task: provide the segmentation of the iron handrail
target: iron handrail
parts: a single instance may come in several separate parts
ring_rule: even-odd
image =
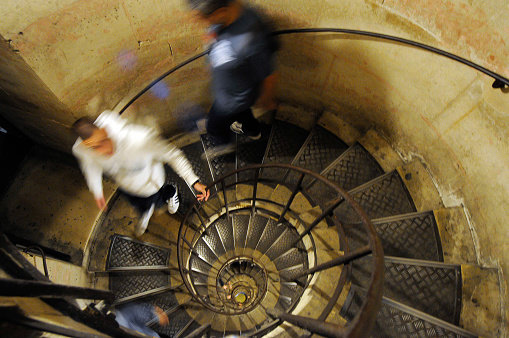
[[[140,337],[139,335],[130,333],[120,328],[117,322],[109,317],[101,316],[88,311],[81,310],[75,303],[64,298],[41,298],[42,301],[76,321],[86,325],[91,328],[97,331],[113,337]],[[2,269],[14,278],[24,280],[46,282],[51,281],[32,265],[28,261],[10,241],[4,233],[0,232],[0,265]]]
[[[445,57],[475,69],[491,77],[495,80],[492,86],[495,89],[509,86],[509,79],[482,66],[462,57],[438,48],[415,41],[390,35],[367,31],[337,28],[300,28],[296,29],[289,29],[271,32],[271,35],[277,36],[282,35],[310,33],[337,33],[364,36],[392,41],[419,48]],[[208,49],[203,52],[196,55],[184,61],[163,74],[146,86],[137,94],[126,103],[124,107],[120,109],[119,114],[120,115],[141,96],[162,80],[176,71],[190,63],[208,54],[211,51]]]
[[[340,197],[334,199],[334,205],[338,207],[340,201],[349,204],[360,219],[366,231],[368,239],[368,245],[360,250],[352,252],[348,251],[341,257],[307,270],[296,277],[308,276],[316,271],[320,271],[350,262],[371,253],[372,261],[372,275],[365,300],[355,318],[343,327],[335,324],[327,323],[322,318],[328,317],[322,313],[319,320],[310,320],[316,322],[321,322],[330,327],[335,327],[338,333],[341,332],[341,336],[350,337],[362,336],[368,333],[373,325],[381,303],[383,292],[383,280],[384,270],[382,245],[369,218],[359,205],[345,190],[321,176],[309,170],[285,164],[258,164],[236,170],[217,179],[209,185],[210,189],[221,183],[221,189],[218,189],[225,198],[227,195],[224,181],[230,177],[238,177],[241,172],[253,171],[258,173],[266,169],[282,169],[288,171],[293,171],[301,174],[296,190],[300,189],[300,184],[305,174],[319,181],[332,190]],[[194,205],[189,209],[180,226],[177,242],[177,252],[182,278],[191,295],[206,307],[208,307],[198,294],[194,293],[193,288],[187,278],[187,266],[185,262],[189,263],[189,260],[184,259],[183,237],[187,235],[187,223],[192,211],[196,209],[197,200]],[[278,326],[281,320],[292,318],[292,324],[299,326],[299,317],[303,328],[309,322],[310,318],[295,316],[278,316],[282,313],[269,311],[276,319],[273,324]],[[290,212],[290,202],[283,205],[284,212]],[[255,192],[252,204],[249,208],[257,208]],[[291,194],[290,200],[295,197],[295,189]],[[341,275],[338,279],[338,288],[343,277]],[[238,183],[234,182],[227,187],[232,188]],[[260,181],[255,181],[252,187],[256,187]],[[229,208],[225,206],[223,213],[228,212]],[[259,175],[254,174],[255,179],[259,179]],[[192,252],[192,247],[188,247],[189,252]],[[326,308],[331,310],[329,303]],[[188,246],[190,246],[189,240],[186,240]],[[334,294],[339,294],[337,288]],[[328,213],[334,211],[328,209]],[[231,200],[231,204],[236,202]],[[314,220],[313,224],[318,222]]]

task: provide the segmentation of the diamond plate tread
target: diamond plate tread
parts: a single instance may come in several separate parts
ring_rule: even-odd
[[[321,126],[315,126],[296,158],[293,160],[292,164],[312,171],[317,173],[321,172],[344,152],[348,149],[348,145],[346,144],[335,135]],[[287,179],[290,182],[294,182],[298,180],[299,173],[292,172]],[[307,184],[310,182],[310,178],[306,177],[303,184]]]
[[[234,237],[232,223],[230,223],[227,219],[225,214],[220,218],[215,221],[214,224],[217,230],[221,240],[227,252],[235,249]]]
[[[414,338],[418,337],[426,338],[430,337],[437,338],[474,338],[476,336],[467,332],[462,329],[423,314],[401,305],[396,307],[393,302],[383,299],[375,324],[368,337],[379,338]],[[359,292],[352,288],[348,297],[352,299],[347,309],[343,308],[340,314],[348,320],[352,320],[362,304],[362,302],[365,298],[365,293]]]
[[[217,261],[218,258],[210,248],[204,241],[203,236],[196,242],[196,243],[194,247],[196,253],[202,258],[210,264],[213,265],[215,261]]]
[[[428,314],[450,323],[458,325],[457,316],[461,310],[461,299],[457,299],[461,291],[461,267],[439,263],[430,264],[423,261],[406,260],[394,258],[389,261],[386,257],[385,268],[384,296]],[[354,261],[352,272],[352,283],[367,288],[371,275],[371,256]]]
[[[264,217],[257,214],[251,219],[249,226],[247,238],[246,247],[250,248],[255,249],[263,232],[266,225],[268,221],[268,219]]]
[[[208,228],[208,235],[205,234],[202,238],[207,244],[212,251],[219,257],[225,254],[225,249],[221,241],[220,236],[216,228],[217,227],[212,226]]]
[[[207,274],[210,270],[212,268],[201,259],[197,257],[195,256],[197,255],[192,255],[190,261],[190,269],[194,271],[198,271]]]
[[[134,295],[162,287],[170,285],[170,275],[160,272],[147,272],[145,273],[139,273],[127,275],[122,275],[110,274],[109,281],[109,289],[115,294],[115,298],[119,299]]]
[[[373,157],[367,151],[363,146],[358,143],[356,143],[346,151],[334,165],[329,167],[324,175],[328,179],[335,182],[347,191],[353,189],[378,177],[384,174],[383,170]]]
[[[233,223],[234,232],[236,247],[245,247],[246,240],[248,228],[250,217],[249,215],[245,215],[236,214],[232,215],[232,225]]]
[[[275,220],[269,220],[266,225],[263,233],[261,237],[258,245],[257,250],[264,254],[270,249],[273,244],[278,245],[281,234],[283,233],[286,227],[285,225],[278,226]]]
[[[190,277],[194,284],[208,284],[207,276],[191,271],[190,272]]]
[[[401,178],[397,172],[393,171],[367,183],[349,192],[349,193],[367,214],[372,219],[387,217],[402,214],[416,212],[416,209],[407,191]],[[343,203],[333,212],[342,224],[355,223],[359,221],[357,217],[351,208],[347,203]]]
[[[305,251],[301,251],[295,248],[289,250],[286,254],[279,256],[273,261],[277,269],[277,270],[281,270],[295,266],[299,264],[304,264],[306,267],[308,263],[307,254]]]
[[[222,176],[235,170],[236,164],[236,156],[235,152],[217,157],[209,161],[209,165],[212,171],[213,176],[214,180]],[[214,137],[208,134],[202,134],[201,139],[204,147],[206,151],[220,145]],[[224,183],[229,184],[233,182],[234,178],[232,176]]]
[[[296,299],[300,298],[303,289],[301,288],[297,291],[283,284],[280,289],[279,292],[280,297],[278,302],[282,305],[283,309],[287,310],[294,304],[292,304]]]
[[[291,163],[308,136],[309,132],[292,124],[278,120],[276,120],[273,125],[272,137],[271,137],[267,152],[265,157],[263,163],[276,163],[289,164]],[[271,177],[280,179],[284,174],[283,172],[275,171],[271,169],[266,169],[261,176],[265,177]]]
[[[287,252],[292,249],[291,244],[295,242],[299,237],[297,231],[292,226],[291,228],[287,227],[287,229],[281,236],[279,240],[277,245],[275,245],[264,254],[272,260],[272,261],[276,261],[279,257]],[[302,246],[302,244],[298,242],[297,246]]]
[[[384,173],[382,169],[370,154],[358,143],[356,143],[346,151],[321,174],[329,180],[334,182],[344,189],[348,191],[368,182],[378,177]],[[335,191],[324,184],[320,182],[316,182],[309,189],[311,195],[316,197],[316,203],[323,205],[336,197]]]
[[[389,256],[443,262],[444,259],[435,218],[433,212],[429,212],[403,215],[399,217],[375,220],[373,222],[375,229],[378,234],[383,246],[384,254]],[[367,244],[367,240],[363,228],[358,224],[350,226],[345,226],[344,230],[352,251]]]
[[[106,269],[120,267],[130,267],[153,266],[165,266],[168,264],[170,253],[170,249],[155,246],[147,243],[148,244],[126,237],[115,234],[112,238],[112,243],[108,255],[108,259],[106,265]]]
[[[261,125],[262,138],[256,141],[253,141],[248,137],[244,135],[237,135],[237,169],[239,169],[251,165],[262,163],[268,144],[271,127],[262,123]],[[244,180],[250,178],[249,173],[241,173],[239,177],[240,180]]]

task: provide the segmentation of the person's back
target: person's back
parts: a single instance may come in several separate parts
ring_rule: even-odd
[[[258,14],[252,9],[235,0],[188,0],[189,4],[198,17],[210,25],[212,43],[209,56],[213,82],[214,102],[210,109],[207,124],[207,132],[216,138],[216,143],[223,145],[209,152],[210,158],[234,149],[231,137],[230,130],[238,134],[244,134],[254,140],[261,138],[261,130],[259,122],[254,116],[251,107],[256,103],[268,110],[274,110],[277,105],[275,98],[275,86],[276,76],[274,72],[274,59],[275,45],[269,36],[268,29]]]
[[[73,153],[77,159],[99,209],[104,209],[106,202],[103,194],[102,177],[104,173],[112,178],[133,205],[137,208],[141,215],[140,220],[135,229],[135,236],[139,237],[144,233],[155,208],[167,203],[169,213],[174,214],[179,207],[178,192],[175,184],[166,184],[166,175],[164,164],[169,164],[181,178],[185,180],[189,187],[193,187],[200,193],[196,195],[199,200],[206,200],[209,195],[205,185],[200,182],[191,165],[181,150],[163,140],[150,128],[138,125],[129,124],[115,112],[105,111],[94,121],[86,117],[78,119],[71,127],[79,137],[73,147]]]

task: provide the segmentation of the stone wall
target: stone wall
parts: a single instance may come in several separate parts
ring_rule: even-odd
[[[484,266],[501,267],[505,297],[509,301],[507,275],[509,271],[509,208],[506,202],[509,198],[509,137],[509,94],[491,88],[492,79],[470,68],[440,56],[415,48],[371,38],[332,34],[282,36],[282,49],[279,60],[280,77],[279,96],[286,103],[320,111],[327,110],[353,125],[361,132],[375,127],[405,159],[420,158],[433,178],[446,206],[466,206],[476,244],[479,263]],[[118,106],[148,83],[186,58],[203,51],[202,28],[187,12],[184,1],[140,0],[42,1],[27,3],[7,0],[1,9],[0,35],[11,40],[9,48],[18,54],[74,116],[93,114]],[[430,1],[426,0],[319,0],[310,2],[306,0],[256,0],[254,4],[263,7],[275,21],[277,28],[334,27],[374,31],[418,41],[453,53],[509,77],[509,5],[506,0],[481,1],[463,0]],[[147,92],[127,113],[135,119],[153,115],[167,133],[177,129],[179,106],[185,102],[206,105],[210,100],[208,94],[208,74],[204,59],[179,71],[160,88]],[[50,124],[54,118],[38,114],[45,122],[39,125],[37,132],[53,139],[64,138]],[[32,115],[21,111],[18,116],[5,116],[14,123],[31,126]],[[9,93],[12,89],[6,86],[4,76],[0,87]],[[70,122],[66,115],[58,115],[64,124]]]

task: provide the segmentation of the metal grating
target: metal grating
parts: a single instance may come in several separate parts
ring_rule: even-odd
[[[372,157],[361,145],[357,143],[348,149],[339,160],[329,167],[324,175],[326,178],[336,183],[344,189],[348,191],[374,179],[384,173],[381,168]]]
[[[223,243],[226,250],[227,251],[234,250],[235,248],[233,229],[231,224],[227,218],[226,219],[226,214],[220,218],[215,221],[215,227],[216,227],[222,242]]]
[[[202,237],[212,251],[219,257],[224,254],[226,253],[223,245],[220,239],[220,237],[216,227],[209,227],[208,230],[209,235],[206,235]]]
[[[292,248],[286,253],[278,257],[274,262],[277,270],[281,270],[301,264],[307,264],[307,260],[306,253],[302,252],[295,248]]]
[[[376,322],[369,336],[379,338],[418,338],[426,338],[430,337],[437,338],[472,338],[476,336],[464,330],[451,324],[443,322],[437,319],[414,310],[398,303],[383,299],[381,307],[378,313]],[[358,311],[363,300],[364,295],[364,291],[357,292],[353,288],[349,294],[347,302],[341,312],[341,315],[348,320],[352,320]]]
[[[461,273],[460,266],[456,266],[439,263],[429,264],[428,262],[407,260],[393,258],[385,261],[385,281],[384,296],[453,324],[458,324],[456,316],[462,308],[458,296],[461,291]],[[369,285],[371,258],[366,257],[357,261],[353,264],[352,275],[352,282],[365,288]]]
[[[358,202],[371,219],[387,217],[407,213],[415,212],[416,210],[398,173],[394,171],[361,186],[348,193]],[[349,206],[345,202],[336,209],[334,213],[343,224],[350,224],[359,221]]]
[[[427,213],[409,214],[390,218],[375,220],[373,223],[382,243],[385,255],[397,257],[443,262],[443,255],[439,239],[437,227],[433,212],[425,212]],[[365,232],[359,224],[355,224],[344,229],[352,250],[359,248],[367,243]]]
[[[251,222],[249,225],[246,247],[250,248],[255,249],[256,245],[257,245],[260,238],[266,225],[268,220],[264,217],[259,215],[254,215],[256,216],[252,217]]]
[[[288,229],[282,235],[277,245],[276,245],[269,249],[266,253],[267,257],[268,257],[273,261],[277,260],[280,256],[284,254],[291,249],[290,245],[297,240],[299,236],[294,228],[290,228],[284,225]]]
[[[213,265],[216,260],[219,258],[215,256],[215,255],[213,251],[206,245],[202,237],[196,243],[194,247],[194,251],[202,258],[210,264]]]
[[[299,153],[298,157],[294,159],[292,164],[315,172],[319,173],[344,152],[349,147],[334,134],[322,127],[316,125],[305,144],[303,149]],[[291,173],[287,180],[290,182],[295,182],[298,178],[298,173]],[[305,179],[304,184],[310,183],[309,178]]]
[[[281,235],[286,228],[284,225],[278,226],[274,220],[269,220],[266,225],[265,231],[263,233],[260,239],[257,250],[262,253],[266,253],[266,252],[273,244],[280,245],[278,241]]]
[[[231,172],[235,170],[235,158],[236,160],[235,152],[217,157],[209,161],[209,165],[212,171],[213,176],[214,180],[222,176],[227,173]],[[205,149],[208,150],[220,145],[216,139],[212,136],[208,134],[202,134],[201,137]],[[229,178],[225,183],[229,184],[233,178]]]
[[[269,148],[264,159],[263,163],[277,163],[290,164],[306,139],[309,133],[305,130],[287,122],[276,120],[273,126],[272,136],[270,141]],[[274,172],[271,170],[265,170],[263,173],[263,177],[271,177],[279,179],[282,178],[283,173]]]
[[[255,141],[253,141],[248,137],[244,135],[237,135],[237,140],[238,144],[237,151],[237,169],[239,169],[250,165],[262,163],[264,157],[268,142],[271,127],[262,123],[261,127],[262,131],[262,139]],[[244,180],[250,178],[249,173],[241,173],[239,180]]]
[[[235,214],[233,215],[232,216],[232,222],[234,230],[234,232],[236,247],[245,247],[246,239],[250,217],[249,215],[243,215]]]
[[[170,254],[170,249],[155,246],[151,244],[138,241],[131,238],[115,234],[112,238],[112,243],[108,255],[108,259],[106,263],[106,269],[120,267],[130,267],[153,266],[167,266]]]
[[[190,268],[192,271],[196,271],[207,274],[210,271],[211,267],[207,264],[200,258],[195,255],[192,255],[190,261]]]
[[[162,287],[170,285],[170,279],[168,274],[157,272],[149,272],[145,273],[141,273],[126,275],[120,275],[110,274],[109,285],[110,290],[115,294],[116,299],[119,299],[134,295]]]

